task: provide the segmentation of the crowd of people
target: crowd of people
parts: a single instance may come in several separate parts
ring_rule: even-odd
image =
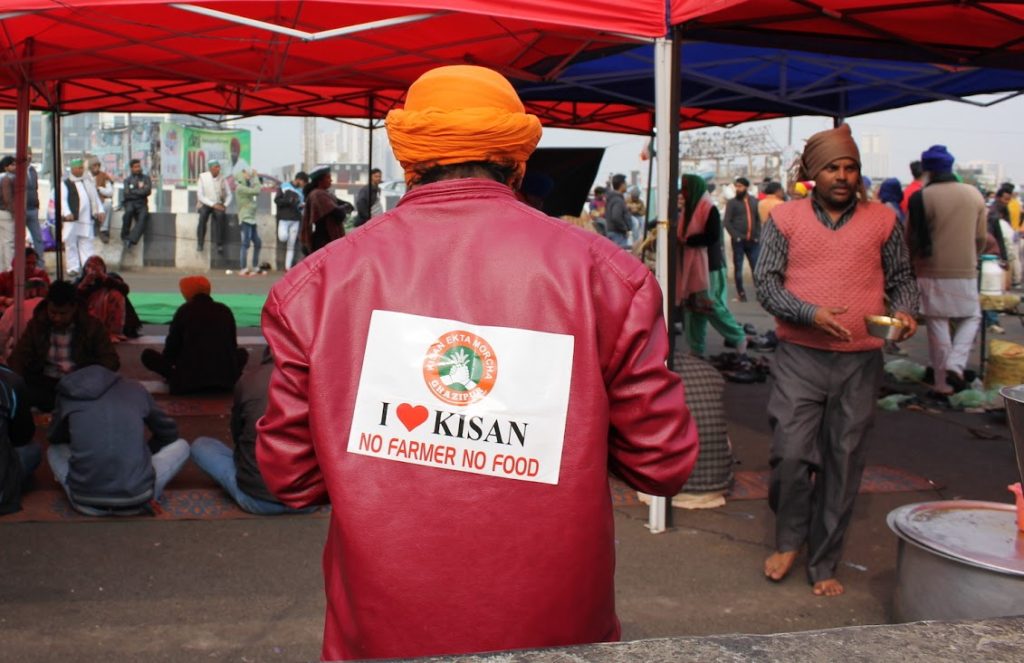
[[[333,511],[323,560],[327,598],[323,659],[420,656],[616,640],[621,633],[614,606],[614,532],[607,480],[609,471],[642,493],[672,497],[687,485],[727,488],[732,465],[721,407],[722,386],[703,360],[709,323],[744,357],[748,334],[729,310],[726,232],[732,249],[737,300],[746,301],[745,263],[752,268],[757,302],[776,319],[777,341],[767,413],[772,432],[769,505],[775,514],[774,549],[762,564],[764,577],[779,582],[791,572],[802,552],[813,595],[838,597],[845,589],[836,574],[866,458],[866,442],[882,372],[884,340],[868,332],[866,316],[889,313],[898,323],[900,341],[913,337],[923,316],[939,396],[963,380],[964,344],[981,319],[975,274],[980,251],[992,250],[1009,264],[1020,243],[1011,214],[1014,190],[1000,191],[990,210],[979,191],[956,180],[949,150],[936,144],[922,154],[918,186],[886,181],[870,195],[849,125],[811,135],[799,160],[799,181],[787,191],[779,182],[736,179],[723,210],[713,202],[706,178],[688,174],[681,178],[673,290],[689,352],[670,359],[662,292],[650,268],[629,253],[650,249],[648,215],[640,192],[618,174],[592,200],[593,234],[544,215],[539,204],[555,183],[528,179],[525,165],[542,132],[506,78],[484,67],[442,66],[421,76],[408,91],[404,108],[390,111],[385,126],[409,188],[401,206],[381,216],[376,180],[350,206],[334,197],[330,168],[299,174],[276,195],[281,240],[289,243],[288,273],[272,288],[262,315],[268,350],[249,372],[230,309],[213,299],[208,278],[189,276],[179,283],[185,301],[173,317],[163,351],[145,350],[143,364],[166,379],[172,394],[234,389],[231,446],[206,436],[190,444],[141,384],[122,376],[114,343],[125,333],[128,288],[95,255],[84,260],[77,281],[47,284],[26,266],[35,308],[0,377],[0,420],[12,445],[0,469],[0,510],[15,508],[18,493],[41,459],[30,408],[52,412],[46,457],[75,509],[93,515],[144,511],[190,457],[248,512],[263,514],[302,512],[330,503]],[[201,180],[199,249],[210,218],[217,226],[231,197],[213,161]],[[261,244],[250,205],[260,179],[243,175],[236,189],[244,236],[241,265],[253,245],[256,268]],[[65,194],[85,219],[108,215],[89,187],[80,190],[74,163]],[[353,210],[359,240],[343,239]],[[296,242],[309,256],[294,265]]]
[[[179,437],[177,423],[162,410],[141,383],[120,374],[121,362],[109,324],[124,317],[127,288],[118,277],[106,273],[100,259],[95,255],[86,261],[86,273],[79,284],[35,278],[28,281],[24,330],[15,345],[5,317],[0,318],[0,339],[9,350],[0,373],[0,437],[0,514],[17,510],[21,495],[42,459],[42,446],[33,440],[35,428],[32,410],[50,413],[47,456],[51,468],[74,509],[90,516],[125,515],[146,512],[190,456],[246,511],[263,514],[291,512],[266,491],[255,460],[255,424],[265,408],[271,356],[266,352],[259,368],[241,377],[249,354],[237,345],[235,321],[230,308],[211,299],[211,284],[205,276],[183,277],[179,286],[185,301],[174,315],[162,352],[145,349],[141,363],[165,379],[172,394],[235,391],[230,423],[234,450],[211,437],[199,437],[192,446]]]

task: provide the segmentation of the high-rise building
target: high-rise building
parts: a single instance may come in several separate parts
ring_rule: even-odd
[[[888,135],[884,134],[864,134],[858,137],[858,145],[860,152],[862,173],[879,183],[884,179],[891,176],[890,165],[890,151]]]

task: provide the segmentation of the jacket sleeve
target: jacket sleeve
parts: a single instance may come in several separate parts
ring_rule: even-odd
[[[29,403],[24,381],[20,376],[12,375],[10,386],[11,390],[14,395],[14,409],[9,430],[11,444],[16,447],[25,445],[32,441],[36,428]]]
[[[162,353],[164,358],[168,360],[171,364],[175,363],[181,351],[184,335],[184,319],[183,307],[179,307],[171,321],[165,341],[165,345]]]
[[[144,420],[147,426],[153,434],[153,440],[157,445],[150,445],[160,448],[172,443],[178,439],[179,431],[176,421],[157,406],[151,395],[147,391],[146,395],[148,402],[149,411]]]
[[[152,188],[152,182],[151,178],[147,175],[143,175],[141,178],[143,185],[141,188],[136,190],[136,193],[143,198],[147,198],[151,194]]]
[[[285,317],[276,292],[272,291],[263,312],[262,321],[263,332],[273,353],[275,365],[269,384],[267,409],[257,424],[256,457],[260,472],[269,490],[284,504],[296,508],[328,502],[326,484],[317,460],[309,423],[308,389],[309,369],[308,358],[304,350],[305,341],[297,336]]]
[[[370,202],[369,187],[365,187],[358,191],[355,198],[355,206],[359,220],[364,222],[370,218]]]
[[[737,213],[738,205],[734,204],[736,200],[729,200],[726,204],[723,221],[724,227],[732,239],[741,238],[744,234],[744,229],[738,225],[737,220],[738,215]]]
[[[666,366],[669,345],[662,309],[662,292],[649,271],[634,296],[619,335],[607,378],[610,416],[609,461],[610,470],[632,487],[648,494],[666,496],[675,495],[688,478],[696,461],[698,450],[698,439],[696,426],[685,403],[684,390],[680,377]]]
[[[261,184],[259,179],[254,183],[251,181],[239,180],[236,185],[236,191],[237,193],[246,195],[259,194],[261,190]]]
[[[606,225],[608,230],[613,232],[626,233],[630,231],[630,225],[625,217],[628,213],[620,197],[616,196],[612,196],[606,201],[605,215]]]

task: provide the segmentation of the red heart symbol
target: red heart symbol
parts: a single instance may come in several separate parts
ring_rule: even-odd
[[[401,403],[397,408],[397,414],[402,423],[410,432],[424,422],[428,418],[429,414],[428,409],[423,406],[412,406],[406,403]]]

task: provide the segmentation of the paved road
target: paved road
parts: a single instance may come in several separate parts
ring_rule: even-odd
[[[327,523],[323,518],[279,518],[238,521],[53,523],[0,524],[0,644],[0,659],[14,661],[289,661],[316,660],[324,610],[319,560]],[[620,507],[615,513],[618,556],[617,599],[626,639],[692,634],[767,633],[888,622],[895,576],[896,540],[884,524],[886,513],[899,506],[919,501],[959,497],[1009,502],[1005,486],[1016,478],[1006,424],[994,416],[900,411],[880,413],[872,435],[869,463],[892,465],[933,480],[938,487],[924,492],[862,495],[859,499],[840,576],[850,591],[837,599],[814,598],[799,571],[778,585],[764,580],[760,568],[771,542],[771,517],[765,500],[735,501],[713,511],[676,511],[675,529],[657,536],[646,533],[644,507]],[[729,429],[741,470],[767,467],[768,428],[764,413],[767,385],[728,385]],[[214,276],[214,293],[267,287],[272,278],[248,279]],[[129,274],[137,289],[173,289],[178,274]],[[182,428],[188,437],[226,428],[222,417],[192,417]],[[735,304],[739,320],[767,329],[770,321],[755,303]],[[906,344],[911,359],[925,362],[927,345],[922,337]],[[1024,329],[1012,318],[1003,322],[1011,340],[1024,341]],[[136,366],[137,347],[124,346],[127,367]]]

